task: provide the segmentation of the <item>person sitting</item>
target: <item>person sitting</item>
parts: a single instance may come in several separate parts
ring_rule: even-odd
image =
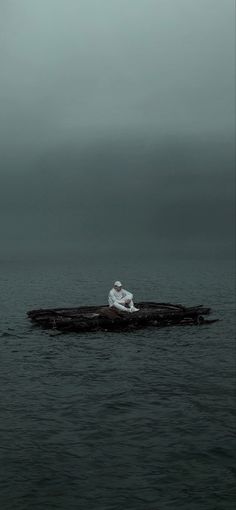
[[[120,281],[116,281],[113,286],[109,293],[108,298],[109,307],[111,308],[115,308],[121,311],[128,312],[135,312],[139,310],[139,309],[134,306],[133,299],[133,294],[124,289],[123,288],[122,284]]]

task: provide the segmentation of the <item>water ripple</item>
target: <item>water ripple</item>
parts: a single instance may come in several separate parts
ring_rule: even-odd
[[[48,295],[48,303],[55,305],[62,293],[60,285],[69,286],[75,294],[77,290],[73,282],[78,275],[78,266],[74,272],[65,272],[63,282],[58,282],[58,277],[46,271],[37,274],[32,272],[30,289],[26,287],[19,304],[14,293],[15,286],[23,286],[23,277],[15,271],[8,300],[12,304],[6,312],[1,327],[0,418],[0,443],[1,465],[0,502],[2,510],[63,510],[67,508],[71,510],[164,510],[230,510],[234,508],[235,496],[235,363],[233,294],[223,272],[216,281],[214,273],[202,273],[201,290],[208,304],[213,304],[223,320],[210,326],[198,327],[151,329],[130,333],[54,334],[31,327],[25,318],[26,310]],[[172,286],[160,278],[159,283],[166,298],[176,289],[176,301],[182,302],[186,294],[182,276],[177,272],[176,281],[172,273]],[[151,283],[144,279],[147,296],[151,293]],[[71,302],[77,298],[68,291]],[[8,301],[5,289],[4,307]],[[134,278],[132,287],[139,286]],[[95,275],[91,272],[91,287]],[[18,304],[13,314],[13,302]]]

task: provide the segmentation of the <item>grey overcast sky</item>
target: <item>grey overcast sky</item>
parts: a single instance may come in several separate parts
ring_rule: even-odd
[[[73,250],[98,246],[98,237],[105,249],[118,239],[133,247],[139,244],[138,232],[144,235],[146,245],[152,247],[153,239],[165,251],[165,246],[189,244],[190,238],[193,247],[212,241],[215,246],[231,246],[233,242],[234,130],[235,115],[234,100],[235,0],[0,0],[1,111],[0,122],[1,174],[0,184],[2,244],[2,253],[26,249],[62,249],[69,246]]]
[[[1,0],[1,111],[2,138],[6,141],[14,139],[17,144],[30,143],[48,143],[96,130],[153,128],[158,132],[188,132],[232,130],[234,119],[233,105],[234,79],[234,0],[42,0]]]

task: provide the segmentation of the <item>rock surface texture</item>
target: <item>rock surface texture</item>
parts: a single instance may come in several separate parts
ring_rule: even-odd
[[[32,322],[47,329],[55,329],[64,332],[77,332],[96,331],[101,330],[106,331],[110,331],[114,330],[119,331],[138,329],[146,327],[161,327],[175,325],[198,325],[215,322],[218,319],[205,319],[211,313],[211,309],[202,305],[188,307],[178,304],[147,302],[140,302],[135,304],[139,310],[133,313],[123,312],[104,306],[87,306],[68,308],[61,308],[32,310],[27,313]]]

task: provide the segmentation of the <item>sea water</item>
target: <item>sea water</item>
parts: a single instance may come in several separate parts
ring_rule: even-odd
[[[0,336],[1,368],[0,446],[1,450],[0,510],[157,510],[230,510],[234,508],[235,454],[235,284],[233,263],[227,260],[215,261],[208,260],[174,261],[143,260],[136,263],[92,260],[80,257],[73,259],[42,259],[1,261],[1,310]],[[32,308],[106,304],[108,291],[116,279],[122,280],[126,288],[134,293],[136,301],[146,300],[179,303],[191,306],[201,304],[212,307],[212,316],[221,320],[210,325],[154,328],[122,333],[104,332],[59,334],[32,326],[25,313]]]

